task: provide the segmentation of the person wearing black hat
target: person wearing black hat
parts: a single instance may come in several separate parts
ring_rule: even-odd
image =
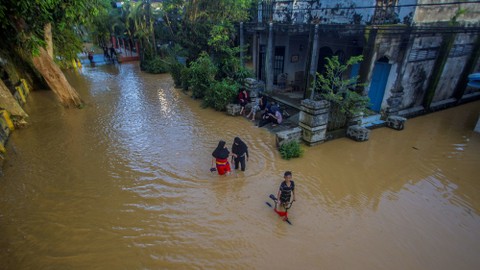
[[[239,167],[239,163],[241,166],[241,170],[245,172],[246,166],[246,161],[248,161],[249,155],[248,151],[248,147],[239,137],[235,137],[232,146],[232,154],[234,162],[235,169],[236,171]]]

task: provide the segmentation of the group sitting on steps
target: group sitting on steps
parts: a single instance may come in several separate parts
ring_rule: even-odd
[[[283,122],[284,115],[288,117],[288,113],[282,111],[279,105],[273,101],[269,102],[267,98],[264,94],[260,93],[255,97],[252,103],[250,97],[247,91],[243,87],[240,91],[237,97],[238,104],[240,105],[240,110],[239,115],[245,116],[253,121],[256,121],[257,112],[262,112],[258,127],[262,127],[268,124],[272,123],[272,127],[279,125]],[[251,107],[250,111],[246,116],[246,106],[251,102]]]

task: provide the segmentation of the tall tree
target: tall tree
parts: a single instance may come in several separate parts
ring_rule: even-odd
[[[26,0],[2,0],[0,3],[0,23],[2,30],[0,33],[0,38],[8,40],[8,43],[21,55],[25,55],[28,61],[32,63],[35,68],[45,80],[50,88],[55,93],[62,104],[67,107],[83,107],[83,102],[77,92],[68,82],[48,51],[54,48],[52,33],[51,29],[65,32],[74,31],[74,27],[85,23],[90,20],[98,14],[99,10],[109,6],[109,1],[105,0],[40,0],[36,1]]]
[[[171,33],[175,33],[174,40],[179,43],[190,52],[190,57],[195,58],[203,51],[210,51],[213,44],[209,44],[212,38],[228,39],[231,41],[235,30],[232,26],[236,23],[247,20],[249,15],[250,8],[253,0],[220,0],[216,1],[206,0],[164,0],[162,3],[164,11],[164,18],[165,24]],[[223,33],[225,37],[219,37],[218,33]]]

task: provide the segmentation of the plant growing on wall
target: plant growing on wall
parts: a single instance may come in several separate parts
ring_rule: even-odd
[[[368,97],[361,94],[354,90],[364,85],[358,83],[359,75],[347,78],[345,76],[345,72],[349,70],[351,66],[355,65],[363,60],[363,56],[352,56],[344,65],[339,60],[338,56],[334,56],[325,58],[326,62],[325,67],[325,72],[321,74],[317,73],[314,87],[315,95],[314,99],[322,99],[330,101],[334,106],[338,107],[339,111],[348,117],[352,117],[366,111],[370,101]]]

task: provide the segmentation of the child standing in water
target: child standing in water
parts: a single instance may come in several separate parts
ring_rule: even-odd
[[[291,202],[295,201],[295,184],[293,180],[292,179],[292,172],[287,170],[284,174],[284,180],[280,185],[277,195],[277,199],[280,201],[277,204],[277,208],[283,207],[283,211],[285,211]]]

